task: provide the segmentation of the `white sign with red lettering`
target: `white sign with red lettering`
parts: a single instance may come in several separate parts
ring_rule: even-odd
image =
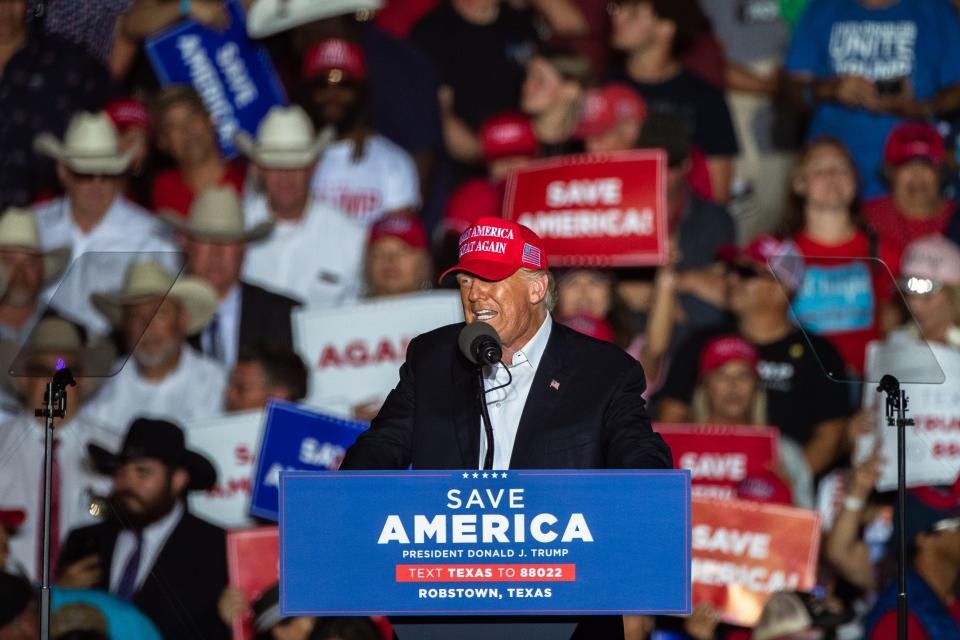
[[[310,381],[307,403],[330,413],[350,417],[354,407],[382,402],[399,380],[399,368],[404,361],[408,342],[418,335],[445,325],[464,321],[459,294],[452,291],[434,291],[394,297],[340,308],[295,311],[293,315],[294,346],[308,366]]]
[[[866,363],[866,380],[878,380],[886,373],[895,371],[901,380],[901,388],[908,396],[908,416],[915,420],[916,426],[906,428],[907,486],[953,484],[960,472],[960,369],[960,352],[949,346],[933,343],[923,343],[903,338],[868,344]],[[885,463],[876,488],[881,491],[895,490],[897,486],[897,428],[887,426],[884,410],[886,396],[876,393],[876,384],[867,384],[864,390],[864,406],[875,408],[878,432],[862,438],[858,446],[858,459],[868,456],[879,436]],[[942,383],[915,383],[920,380],[934,381],[941,379]]]
[[[185,429],[188,448],[205,456],[213,463],[217,471],[217,484],[207,492],[191,492],[188,497],[189,507],[191,512],[223,528],[229,529],[248,527],[256,523],[248,516],[251,491],[251,482],[263,420],[263,411],[252,411],[227,415],[219,418],[203,420],[200,424]]]

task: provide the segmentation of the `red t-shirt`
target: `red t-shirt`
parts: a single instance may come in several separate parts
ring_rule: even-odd
[[[881,241],[887,244],[901,254],[910,243],[924,236],[943,233],[956,209],[954,201],[945,201],[940,211],[932,217],[925,219],[917,219],[906,216],[897,209],[891,196],[887,195],[867,201],[864,205],[864,216],[867,223]]]
[[[897,636],[897,625],[896,610],[893,609],[882,616],[870,635],[869,640],[894,640]],[[935,640],[928,635],[917,617],[913,613],[908,613],[907,636],[910,640]],[[955,599],[947,608],[960,629],[960,599]]]
[[[196,194],[192,190],[185,182],[181,173],[178,169],[172,169],[159,173],[154,179],[152,190],[151,203],[152,211],[159,212],[165,209],[173,210],[184,217],[188,217],[189,209]],[[226,171],[217,186],[232,186],[238,195],[242,195],[245,181],[245,165],[239,162],[232,162],[227,165]]]
[[[879,337],[880,317],[880,303],[890,297],[893,282],[885,270],[876,268],[855,258],[878,257],[888,265],[895,276],[899,268],[897,253],[884,243],[877,242],[876,255],[872,257],[870,240],[864,232],[858,232],[851,240],[835,245],[823,245],[801,231],[793,239],[806,261],[806,273],[804,282],[793,301],[793,309],[804,328],[808,328],[828,339],[839,352],[848,368],[860,376],[863,372],[866,343]]]

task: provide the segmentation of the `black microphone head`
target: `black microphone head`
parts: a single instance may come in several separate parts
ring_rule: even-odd
[[[485,322],[477,321],[468,324],[461,330],[458,340],[458,344],[461,352],[469,361],[477,365],[492,364],[500,360],[502,354],[500,337],[492,326]]]

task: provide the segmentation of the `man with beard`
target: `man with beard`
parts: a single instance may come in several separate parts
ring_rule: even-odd
[[[11,533],[9,540],[10,566],[32,581],[39,581],[41,573],[43,473],[45,419],[34,416],[34,409],[42,406],[49,375],[60,358],[65,360],[76,377],[78,386],[69,390],[65,418],[55,420],[53,442],[53,474],[51,486],[51,560],[55,562],[63,540],[71,529],[95,522],[97,513],[93,507],[97,497],[109,491],[109,479],[90,471],[87,461],[86,446],[93,441],[113,446],[120,438],[100,429],[79,415],[92,391],[94,379],[85,376],[102,375],[112,359],[113,350],[106,347],[85,345],[76,326],[60,318],[48,317],[39,321],[23,349],[16,343],[0,342],[0,355],[6,363],[15,362],[17,369],[28,377],[4,377],[3,386],[20,398],[19,414],[0,425],[0,494],[7,505],[11,501],[25,515],[22,521]],[[80,566],[75,571],[82,573],[89,568]]]
[[[218,307],[217,295],[210,285],[196,277],[181,277],[177,281],[158,264],[146,262],[133,264],[127,272],[123,288],[117,292],[93,296],[93,303],[120,332],[128,348],[133,348],[131,361],[106,383],[85,413],[92,421],[119,435],[125,432],[133,419],[138,416],[174,420],[188,425],[196,419],[218,414],[227,378],[226,370],[217,362],[197,352],[186,343],[186,337],[200,332],[210,323]]]
[[[72,580],[70,586],[106,590],[135,604],[157,627],[165,638],[216,640],[229,637],[229,632],[217,616],[217,599],[227,583],[225,537],[222,530],[188,513],[184,503],[187,491],[209,489],[216,483],[216,470],[207,458],[186,449],[183,431],[171,422],[138,418],[131,426],[118,453],[114,454],[94,444],[88,449],[97,470],[113,475],[113,491],[109,500],[112,515],[105,522],[72,531],[64,548],[58,574],[62,578],[69,575],[75,564],[86,562],[98,567],[96,573],[87,573],[85,581]]]
[[[43,287],[55,283],[66,268],[70,255],[70,247],[45,251],[41,250],[39,234],[34,214],[30,210],[10,208],[0,218],[0,267],[6,278],[6,289],[0,298],[0,339],[22,343],[39,318],[40,313],[39,298]]]
[[[368,111],[367,70],[363,51],[353,42],[331,38],[320,42],[308,50],[304,58],[302,76],[305,86],[303,104],[318,129],[332,124],[336,131],[336,141],[325,150],[314,173],[312,189],[317,198],[342,210],[359,222],[370,225],[387,212],[420,208],[420,186],[415,164],[407,153],[386,138],[373,132]]]

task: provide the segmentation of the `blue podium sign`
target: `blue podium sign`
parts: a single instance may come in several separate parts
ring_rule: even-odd
[[[197,90],[216,124],[219,145],[227,159],[235,156],[234,136],[242,129],[254,136],[259,122],[273,106],[286,104],[286,97],[271,61],[265,50],[253,44],[246,34],[245,13],[238,0],[227,0],[225,4],[229,12],[231,23],[224,32],[218,32],[193,21],[185,21],[148,39],[145,48],[152,65],[162,85],[189,84]]]
[[[685,614],[691,611],[689,471],[596,470],[584,471],[514,470],[510,471],[284,472],[281,476],[280,565],[281,610],[284,615],[490,615]]]
[[[250,514],[275,521],[279,519],[279,492],[281,472],[295,470],[312,471],[337,469],[347,450],[369,425],[365,423],[345,420],[309,411],[294,403],[271,400],[266,411],[265,422],[252,480]]]

